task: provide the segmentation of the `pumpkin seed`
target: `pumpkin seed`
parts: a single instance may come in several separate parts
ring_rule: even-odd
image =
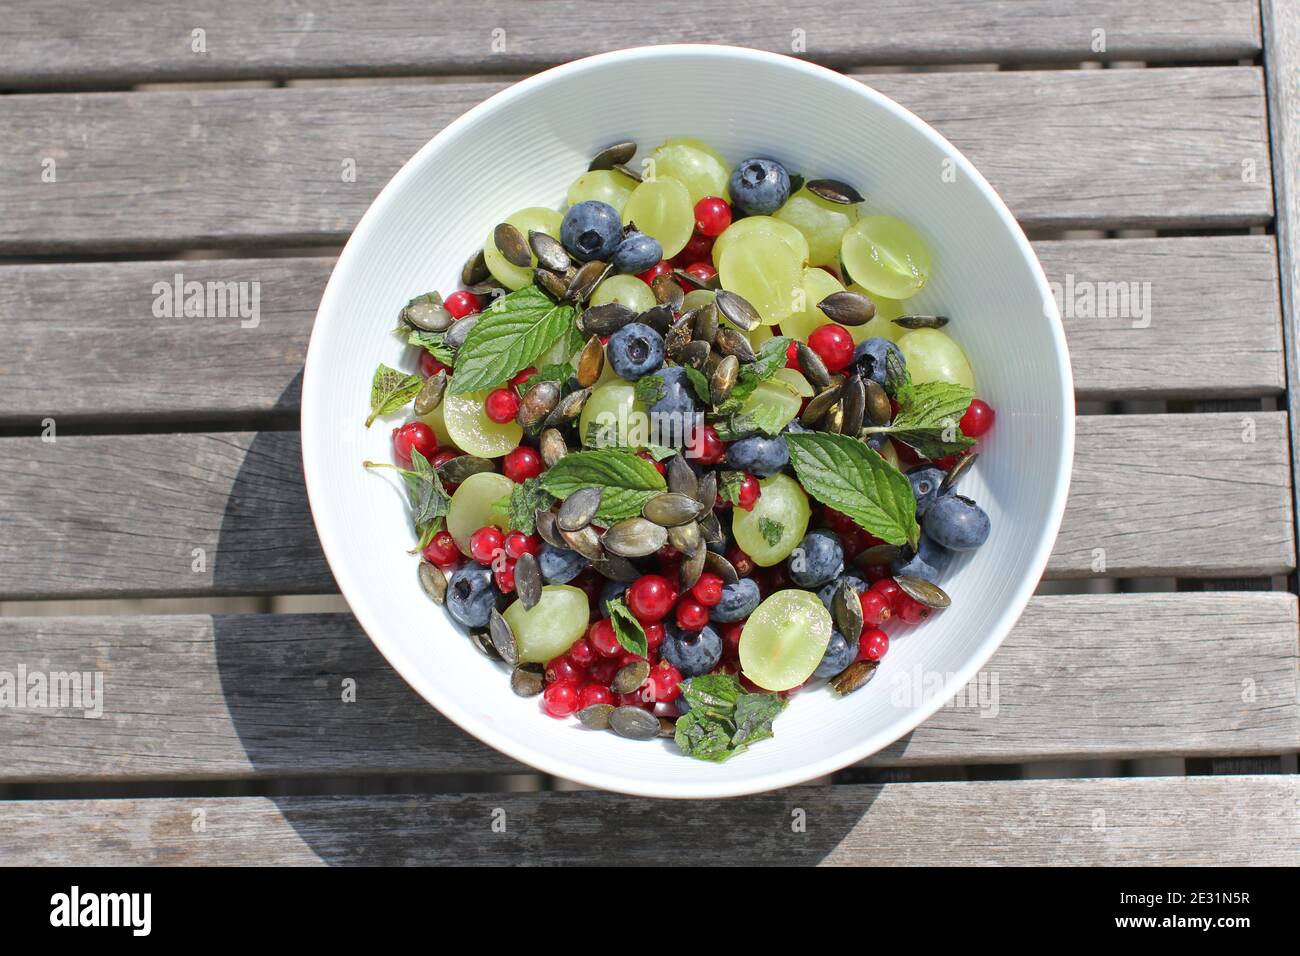
[[[604,550],[594,529],[589,525],[576,532],[559,529],[557,520],[557,527],[565,546],[575,551],[593,562],[603,560],[605,556]]]
[[[676,360],[679,364],[701,370],[705,367],[711,351],[710,343],[705,341],[691,341],[680,348],[677,353]]]
[[[539,449],[544,462],[548,468],[552,467],[568,453],[568,446],[562,434],[559,430],[553,428],[545,430],[541,435],[539,441]]]
[[[414,400],[413,408],[417,416],[425,416],[434,410],[442,400],[447,380],[446,370],[440,370],[428,378]]]
[[[592,560],[592,567],[606,579],[621,582],[630,582],[635,580],[643,574],[632,562],[621,556],[611,553],[606,553],[599,559]]]
[[[949,318],[944,316],[922,315],[909,315],[893,319],[894,323],[906,329],[913,330],[926,328],[931,329],[940,329],[949,324]]]
[[[819,179],[808,181],[805,185],[808,190],[821,198],[833,203],[851,205],[864,202],[865,198],[851,185],[832,179]]]
[[[541,380],[528,389],[520,401],[515,421],[526,429],[533,429],[543,421],[553,412],[561,397],[561,387],[559,383],[549,380]]]
[[[605,359],[604,347],[599,336],[593,335],[586,343],[579,353],[577,362],[576,375],[579,386],[584,388],[594,386],[599,379],[604,369]]]
[[[695,312],[691,312],[674,322],[664,336],[665,351],[668,358],[675,360],[681,348],[692,340],[693,334],[693,324]]]
[[[514,572],[516,592],[525,609],[530,609],[537,604],[541,596],[543,584],[537,559],[532,553],[525,552],[516,560]]]
[[[706,379],[711,378],[717,368],[722,356],[711,350],[704,363],[702,371]]]
[[[685,294],[681,286],[672,274],[664,274],[656,277],[651,283],[651,288],[654,293],[656,301],[671,308],[675,311],[680,310]]]
[[[865,295],[850,291],[843,291],[830,294],[818,303],[818,308],[834,322],[844,326],[864,326],[875,317],[876,307],[873,301]]]
[[[666,534],[667,542],[673,546],[676,550],[690,557],[703,547],[703,540],[698,523],[692,522],[688,524],[680,525],[667,529]]]
[[[422,588],[426,594],[435,604],[443,605],[445,601],[447,582],[445,575],[441,569],[431,563],[422,560],[418,568],[418,578]]]
[[[456,320],[445,307],[440,294],[435,291],[412,300],[400,312],[400,320],[417,329],[434,332],[445,332]]]
[[[709,303],[696,310],[693,326],[693,338],[700,341],[713,342],[719,330],[719,320],[717,306],[713,303]],[[738,335],[740,334],[733,329],[728,330]]]
[[[862,380],[856,375],[850,377],[846,382],[841,400],[843,411],[843,417],[841,428],[843,434],[856,435],[862,427],[865,413],[865,388]]]
[[[659,736],[662,738],[674,738],[675,734],[676,720],[662,716],[658,718],[660,727]]]
[[[835,589],[832,600],[832,614],[835,624],[841,635],[851,641],[861,634],[864,626],[864,618],[858,592],[849,581],[842,581]]]
[[[561,242],[544,232],[530,230],[528,234],[528,246],[540,265],[554,272],[564,273],[571,265],[571,259]]]
[[[569,284],[563,297],[566,301],[577,302],[585,301],[611,268],[608,264],[599,260],[592,260],[579,267]]]
[[[696,584],[703,572],[707,548],[699,547],[695,553],[683,560],[679,568],[679,577],[680,585],[683,591],[692,587]]]
[[[723,316],[741,331],[753,331],[761,322],[761,318],[755,308],[741,296],[727,290],[720,290],[715,297],[715,304]]]
[[[715,407],[722,405],[730,395],[738,377],[739,367],[739,360],[733,355],[727,355],[720,360],[710,379],[710,400]]]
[[[797,359],[803,375],[815,389],[824,389],[832,383],[832,378],[822,359],[805,342],[797,341],[796,346]]]
[[[634,169],[625,163],[616,163],[612,169],[628,177],[637,183],[643,182],[643,177]]]
[[[716,273],[709,278],[704,279],[690,273],[683,269],[674,269],[672,274],[675,279],[679,279],[691,286],[693,290],[716,291],[720,288],[720,282]]]
[[[938,586],[926,580],[904,575],[896,575],[895,580],[901,590],[919,603],[931,608],[939,609],[948,608],[952,604],[949,596]]]
[[[642,510],[642,516],[655,524],[666,528],[686,524],[696,520],[704,513],[701,503],[695,498],[679,492],[665,492],[654,496],[647,501]]]
[[[461,277],[462,285],[471,286],[487,281],[491,275],[486,263],[484,250],[480,247],[465,263],[462,269]]]
[[[608,552],[627,558],[645,557],[661,549],[668,539],[668,533],[664,528],[642,517],[633,517],[614,522],[601,537],[601,543]]]
[[[717,475],[714,471],[710,471],[700,480],[698,490],[695,496],[705,513],[712,510],[717,501],[718,485]]]
[[[601,503],[602,489],[598,487],[587,487],[576,490],[565,499],[561,505],[557,517],[557,526],[561,531],[578,532],[590,525]]]
[[[491,460],[469,455],[461,455],[446,462],[437,469],[440,478],[444,481],[455,484],[459,484],[473,475],[486,472],[495,471],[494,466]]]
[[[609,729],[620,736],[631,739],[642,740],[656,739],[659,735],[659,721],[652,714],[637,706],[623,706],[614,709],[608,716]]]
[[[493,646],[502,659],[507,663],[513,665],[518,664],[518,646],[511,627],[498,610],[494,608],[491,612],[489,619],[489,635]]]
[[[752,363],[756,358],[756,354],[748,340],[743,334],[734,329],[724,327],[717,330],[713,338],[714,345],[723,356],[734,356],[740,363]]]
[[[479,283],[468,288],[468,290],[476,296],[487,300],[483,305],[488,308],[495,300],[506,294],[507,290],[494,280]]]
[[[510,223],[502,222],[495,227],[493,235],[494,244],[498,250],[509,263],[521,268],[529,268],[532,264],[532,257],[529,245],[521,231]]]
[[[940,485],[940,496],[946,494],[954,488],[959,480],[973,465],[979,454],[973,452],[959,458],[945,476]]]
[[[642,313],[637,317],[636,321],[649,327],[661,335],[666,335],[675,319],[674,309],[666,305],[659,305]]]
[[[561,300],[565,297],[568,287],[568,282],[560,276],[543,268],[536,268],[534,272],[534,282],[554,299]]]
[[[666,480],[669,491],[692,498],[696,497],[698,489],[698,478],[689,465],[681,455],[674,455],[668,461],[666,468]]]
[[[890,563],[902,555],[902,550],[896,545],[884,543],[868,547],[857,556],[856,561],[860,566],[876,566]]]
[[[830,408],[822,420],[821,429],[832,434],[841,434],[844,415],[844,406],[843,401],[837,401]]]
[[[641,687],[650,673],[650,667],[647,661],[641,660],[631,663],[618,670],[609,684],[611,692],[618,694],[629,694]]]
[[[609,728],[609,716],[615,708],[610,704],[593,704],[576,712],[577,719],[585,726],[594,730],[604,730]]]
[[[830,680],[830,685],[839,695],[844,696],[864,686],[874,675],[878,666],[877,662],[863,660],[852,663],[843,671]]]
[[[722,530],[721,525],[716,512],[709,511],[698,522],[703,538],[707,544],[718,544],[724,541],[726,536]]]
[[[892,405],[885,388],[873,379],[866,379],[863,383],[865,394],[865,419],[877,426],[885,426],[889,424],[893,416]]]
[[[541,693],[544,687],[544,670],[539,664],[525,663],[516,665],[512,671],[510,681],[511,689],[517,696],[526,698],[535,696]]]
[[[590,307],[583,312],[579,323],[583,332],[588,335],[596,335],[605,336],[617,331],[634,320],[637,314],[617,301],[596,306]]]
[[[726,557],[711,550],[706,550],[705,561],[705,570],[720,577],[725,584],[734,584],[738,582],[739,578],[738,572]]]
[[[535,525],[538,533],[544,541],[556,548],[568,548],[560,534],[554,513],[547,511],[538,511],[535,515]]]
[[[580,415],[582,410],[592,391],[590,388],[582,388],[570,393],[561,400],[543,422],[543,428],[561,427],[577,419]]]
[[[479,320],[481,313],[463,317],[455,321],[446,332],[443,343],[450,348],[458,349],[462,346],[467,336]]]
[[[468,635],[471,643],[479,652],[489,659],[495,661],[501,661],[501,656],[496,650],[487,632],[480,630],[471,630]]]
[[[808,404],[800,418],[800,422],[806,427],[813,427],[821,420],[838,400],[842,390],[842,385],[830,385],[809,400]]]
[[[589,171],[602,170],[608,170],[618,165],[628,163],[634,156],[637,149],[636,143],[631,141],[622,141],[602,149],[591,161],[588,168]]]

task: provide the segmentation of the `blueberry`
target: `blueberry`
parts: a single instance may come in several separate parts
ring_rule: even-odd
[[[633,232],[621,240],[613,254],[613,266],[618,273],[635,274],[645,272],[662,261],[662,246],[655,238],[639,232]]]
[[[783,433],[790,434],[804,434],[811,433],[815,430],[804,426],[799,421],[797,417],[784,426]]]
[[[623,595],[631,583],[607,580],[602,587],[598,602],[598,606],[602,617],[610,618],[609,602]]]
[[[497,593],[493,587],[491,570],[487,567],[471,562],[459,568],[452,573],[447,583],[446,606],[453,618],[467,627],[475,628],[487,626],[491,611],[497,604]]]
[[[819,598],[827,609],[831,611],[831,603],[835,592],[841,582],[849,582],[859,594],[865,592],[870,586],[867,581],[855,572],[847,572],[838,576],[833,580],[823,585],[817,592]]]
[[[663,337],[653,329],[643,323],[633,322],[613,333],[606,344],[606,356],[615,372],[621,377],[629,381],[633,381],[659,369],[663,364],[665,352]]]
[[[742,577],[734,584],[724,585],[721,601],[711,609],[710,617],[714,622],[731,623],[745,619],[760,604],[761,596],[755,579]]]
[[[947,562],[949,556],[945,549],[933,540],[928,534],[922,533],[918,550],[913,552],[909,549],[891,563],[891,573],[895,575],[905,575],[937,583],[940,573]]]
[[[688,678],[680,682],[681,692],[675,702],[679,715],[684,715],[690,711],[691,705],[686,697],[685,689],[690,683],[690,679]]]
[[[768,477],[780,471],[789,461],[788,445],[782,436],[769,437],[756,435],[731,443],[727,450],[727,463],[731,468],[755,474],[759,477]]]
[[[833,629],[827,648],[821,661],[814,671],[814,676],[820,678],[830,678],[837,675],[856,659],[859,648],[858,641],[849,642],[838,630]]]
[[[920,465],[908,471],[907,476],[912,487],[917,504],[916,515],[921,518],[939,496],[939,488],[946,474],[943,470],[931,465]]]
[[[883,433],[877,433],[869,436],[865,439],[865,443],[879,454],[889,436]]]
[[[543,543],[538,559],[541,575],[547,584],[565,584],[572,580],[588,566],[590,561],[577,552],[569,549],[555,547],[547,543]]]
[[[729,183],[730,192],[734,205],[747,215],[768,215],[780,208],[788,198],[791,184],[789,174],[781,164],[773,160],[764,158],[751,158],[740,163],[732,172]]]
[[[687,376],[686,369],[681,366],[668,366],[650,373],[663,382],[663,396],[648,408],[652,419],[662,416],[670,420],[660,425],[661,429],[668,427],[674,422],[680,421],[683,425],[683,432],[689,432],[685,420],[695,413],[695,396]]]
[[[586,200],[573,205],[565,215],[561,225],[560,236],[562,244],[569,252],[582,261],[597,259],[608,260],[623,239],[621,215],[609,204],[595,200]]]
[[[708,625],[697,631],[684,631],[669,622],[666,626],[666,633],[659,649],[661,659],[666,660],[686,678],[709,673],[720,661],[723,649],[722,638]]]
[[[937,543],[951,550],[960,551],[974,550],[984,543],[990,533],[990,521],[987,514],[971,500],[962,496],[949,494],[931,504],[923,521],[924,530]]]
[[[838,537],[830,531],[818,530],[809,533],[792,552],[788,560],[788,569],[791,580],[799,587],[815,590],[840,575],[844,569],[844,553]]]
[[[905,368],[905,360],[897,345],[884,338],[874,337],[866,339],[857,345],[854,351],[854,362],[862,375],[875,381],[882,386],[886,385],[888,367],[887,356],[892,353]]]

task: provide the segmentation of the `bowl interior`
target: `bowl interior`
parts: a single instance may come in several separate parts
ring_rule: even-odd
[[[465,115],[419,152],[384,190],[360,224],[333,273],[314,328],[303,393],[304,459],[312,507],[323,544],[341,589],[376,645],[415,689],[468,731],[524,762],[591,785],[653,796],[728,796],[802,782],[867,756],[904,736],[971,678],[1010,629],[1042,571],[1059,523],[1072,453],[1073,402],[1064,338],[1040,268],[1006,209],[965,159],[917,118],[855,81],[789,58],[729,48],[687,46],[624,51],[571,64],[522,82]],[[734,161],[753,155],[773,156],[805,176],[842,178],[864,192],[870,210],[904,217],[922,233],[933,251],[933,279],[909,304],[909,311],[951,315],[949,330],[968,352],[978,379],[978,394],[997,408],[998,421],[963,489],[990,513],[993,531],[985,547],[952,563],[943,581],[955,605],[912,633],[896,629],[891,650],[869,687],[841,700],[825,688],[796,695],[770,740],[720,766],[683,758],[669,740],[638,744],[543,716],[537,702],[512,696],[503,667],[486,662],[417,585],[405,500],[398,483],[362,470],[362,459],[390,460],[389,421],[363,428],[369,381],[377,362],[413,369],[415,356],[390,333],[400,307],[415,294],[455,289],[461,265],[495,223],[522,206],[561,205],[568,186],[599,148],[618,139],[634,138],[646,151],[672,136],[701,137]]]

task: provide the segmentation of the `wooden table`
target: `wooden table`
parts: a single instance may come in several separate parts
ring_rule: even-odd
[[[102,718],[29,705],[0,711],[0,862],[300,863],[601,861],[612,842],[640,860],[703,845],[727,862],[944,863],[1300,863],[1295,495],[1297,255],[1300,188],[1300,8],[1286,0],[1216,0],[803,3],[752,0],[742,21],[722,2],[613,3],[392,0],[377,4],[232,0],[201,16],[180,0],[139,3],[9,0],[0,30],[0,292],[0,599],[191,598],[189,614],[62,613],[0,616],[0,671],[101,671],[106,686]],[[334,593],[303,494],[297,429],[300,369],[317,302],[341,242],[400,163],[451,119],[521,74],[586,54],[653,41],[729,42],[788,52],[803,39],[805,56],[857,75],[923,116],[973,159],[1025,225],[1052,280],[1102,292],[1123,281],[1150,290],[1150,322],[1115,308],[1066,315],[1081,412],[1072,498],[1043,589],[987,670],[999,678],[999,716],[951,705],[887,751],[819,786],[695,807],[563,791],[458,731],[404,686],[346,613],[287,614],[272,596]],[[260,320],[168,317],[154,288],[183,279],[260,283]],[[251,595],[254,613],[209,613]],[[791,832],[793,809],[806,810],[807,832]],[[356,681],[356,703],[340,701],[344,680]]]

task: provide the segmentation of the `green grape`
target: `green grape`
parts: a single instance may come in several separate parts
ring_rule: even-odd
[[[533,367],[541,369],[543,366],[564,364],[570,360],[568,334],[562,334],[548,349],[532,363]]]
[[[739,658],[743,674],[757,685],[771,691],[784,691],[798,686],[811,677],[826,651],[834,625],[829,612],[814,592],[793,588],[775,592],[760,604],[745,622],[739,644]]]
[[[430,426],[435,434],[439,448],[448,447],[455,447],[455,443],[447,429],[444,416],[444,405],[440,402],[431,412],[420,419]]]
[[[636,184],[630,177],[612,170],[596,170],[583,173],[571,185],[567,194],[567,204],[571,206],[583,201],[592,200],[606,203],[621,213]]]
[[[783,382],[774,378],[760,383],[741,404],[739,414],[744,415],[760,412],[765,420],[771,418],[771,425],[783,427],[798,415],[802,404],[800,397],[794,390]]]
[[[789,388],[802,398],[810,398],[814,396],[815,390],[805,377],[798,370],[782,367],[773,372],[772,381],[777,382]]]
[[[975,380],[969,361],[960,346],[950,337],[938,329],[918,329],[906,333],[898,339],[897,344],[907,363],[907,369],[914,383],[937,381],[962,385],[975,390]]]
[[[771,235],[781,239],[794,251],[801,265],[807,260],[809,253],[808,241],[800,231],[787,223],[768,216],[751,216],[738,220],[731,225],[715,240],[711,255],[715,267],[719,267],[722,255],[731,244],[754,234]]]
[[[532,608],[526,609],[520,601],[513,602],[502,614],[509,625],[518,644],[520,662],[545,663],[563,654],[584,632],[588,626],[590,613],[587,596],[581,589],[567,585],[547,585],[542,588],[540,599]]]
[[[486,263],[492,275],[508,289],[516,290],[530,284],[533,280],[531,269],[522,268],[509,263],[497,248],[493,236],[494,227],[489,231],[484,246]],[[503,220],[516,227],[526,238],[530,230],[543,232],[558,239],[563,216],[557,211],[541,207],[530,207],[514,213]],[[536,257],[532,256],[532,263],[536,266]]]
[[[584,406],[579,419],[579,436],[583,444],[593,447],[638,447],[649,443],[649,417],[646,407],[635,399],[635,385],[615,376],[610,380],[596,386]]]
[[[623,223],[635,223],[637,230],[651,236],[660,242],[665,260],[671,258],[681,251],[689,240],[694,230],[694,205],[685,186],[676,180],[660,174],[656,179],[646,181],[637,186],[622,210]]]
[[[902,468],[898,454],[892,440],[886,439],[879,453],[884,460],[895,468],[901,471]]]
[[[761,324],[750,331],[738,330],[749,342],[756,352],[763,342],[774,337],[773,326]],[[722,318],[721,323],[729,327],[733,324]]]
[[[718,269],[722,287],[743,297],[757,310],[764,324],[774,324],[782,321],[792,314],[796,293],[801,287],[801,267],[796,253],[782,240],[772,235],[756,232],[730,244],[720,259]]]
[[[835,266],[839,258],[842,238],[847,228],[859,218],[859,209],[857,205],[847,205],[830,202],[810,192],[804,187],[790,197],[784,205],[773,214],[774,218],[797,228],[805,237],[809,249],[808,262],[815,266]]]
[[[650,155],[649,160],[653,165],[649,168],[655,177],[669,177],[683,184],[687,189],[692,207],[702,198],[713,196],[729,200],[728,185],[731,167],[720,153],[701,141],[689,138],[672,138],[667,140]]]
[[[469,454],[487,458],[493,458],[503,456],[518,446],[523,433],[522,427],[513,421],[502,424],[492,421],[485,412],[483,404],[489,390],[458,395],[446,394],[442,402],[444,419],[447,431],[456,447]]]
[[[714,301],[716,295],[713,291],[705,289],[693,289],[685,294],[681,311],[684,312],[702,307]]]
[[[901,301],[884,297],[857,284],[851,284],[848,290],[865,295],[876,304],[876,316],[865,325],[847,329],[856,344],[870,337],[882,337],[896,342],[907,331],[892,321],[906,313]]]
[[[886,216],[868,216],[860,219],[844,232],[841,247],[842,260],[854,281],[889,298],[906,299],[924,287],[931,269],[930,252],[922,238],[909,224],[898,218]]]
[[[658,304],[653,292],[645,282],[633,275],[613,275],[601,282],[593,292],[589,300],[590,307],[616,302],[639,314],[652,308]]]
[[[810,267],[803,270],[801,283],[803,310],[794,312],[781,322],[781,332],[785,335],[807,343],[810,334],[816,329],[831,322],[830,318],[818,308],[818,303],[833,293],[844,291],[843,287],[835,277],[818,267]],[[848,331],[852,334],[854,329],[848,327]]]
[[[452,535],[461,551],[466,555],[470,555],[469,544],[471,535],[481,527],[494,526],[504,531],[508,530],[508,513],[495,506],[504,498],[510,497],[514,483],[504,475],[494,472],[483,472],[471,476],[460,484],[450,499],[446,521],[447,530]]]
[[[807,496],[799,484],[787,475],[777,474],[760,481],[761,495],[751,511],[735,508],[733,518],[733,534],[739,547],[749,555],[756,565],[764,567],[772,566],[787,558],[804,537],[811,514]],[[768,544],[763,532],[765,528],[770,535],[775,529],[779,534],[774,544]]]

